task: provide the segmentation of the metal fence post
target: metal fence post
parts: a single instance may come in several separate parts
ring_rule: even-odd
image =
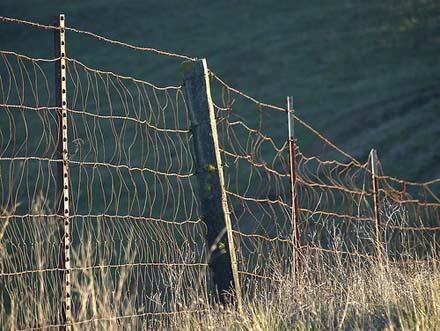
[[[297,194],[296,189],[296,183],[297,179],[296,174],[295,151],[294,124],[294,118],[293,97],[288,95],[287,100],[288,128],[289,156],[290,172],[291,194],[291,218],[293,234],[292,234],[294,246],[294,274],[295,280],[298,286],[299,280],[299,275],[301,266],[300,255],[300,237],[298,221],[299,221],[298,208]]]
[[[378,161],[377,157],[377,153],[375,149],[372,149],[370,152],[371,169],[372,179],[372,190],[374,202],[375,224],[375,237],[377,256],[381,262],[383,260],[383,256],[381,240],[381,228],[380,205],[380,200],[378,182],[377,174],[378,172],[377,165]]]
[[[231,221],[225,189],[214,110],[211,95],[208,67],[205,59],[187,61],[182,64],[184,76],[185,97],[187,101],[190,117],[193,137],[197,175],[203,220],[207,226],[207,240],[210,251],[209,265],[212,273],[215,286],[220,296],[220,300],[223,304],[228,301],[227,292],[235,289],[237,306],[241,311],[241,294],[236,255],[233,238]]]
[[[63,161],[58,163],[57,169],[60,186],[59,191],[60,201],[58,213],[62,220],[60,226],[61,248],[61,260],[63,295],[62,315],[63,319],[62,324],[65,324],[65,330],[71,330],[71,325],[69,325],[72,321],[70,265],[70,245],[71,247],[70,234],[69,203],[69,183],[68,160],[67,116],[66,59],[65,17],[65,16],[61,14],[57,23],[59,29],[55,30],[55,55],[60,58],[56,63],[55,71],[56,101],[59,133],[58,134],[58,157]]]

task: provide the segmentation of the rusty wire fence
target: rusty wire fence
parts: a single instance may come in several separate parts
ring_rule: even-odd
[[[294,111],[263,103],[229,86],[213,73],[213,90],[218,91],[214,103],[218,116],[220,143],[226,178],[226,189],[233,216],[234,233],[239,259],[239,273],[247,290],[257,286],[259,282],[281,282],[294,264],[298,271],[312,268],[313,259],[303,265],[301,261],[316,256],[322,263],[343,257],[350,264],[381,262],[391,265],[407,265],[425,263],[435,263],[438,256],[439,246],[436,234],[439,229],[439,197],[440,179],[418,184],[384,175],[380,161],[373,150],[364,164],[347,154],[295,115]],[[306,155],[302,153],[296,139],[286,139],[289,115],[296,124],[296,128],[314,137],[313,144],[325,155],[331,155],[332,159],[322,159],[320,155]],[[251,127],[248,123],[250,118],[258,118]]]
[[[66,33],[54,47],[58,55],[51,58],[37,58],[1,49],[0,76],[0,265],[1,323],[17,329],[31,329],[65,327],[102,327],[109,323],[134,327],[186,313],[199,315],[210,308],[213,284],[209,269],[212,250],[206,242],[207,222],[201,214],[196,178],[199,170],[193,156],[193,137],[185,92],[182,86],[158,86],[150,82],[89,66],[57,48],[68,43],[68,34],[79,34],[110,45],[172,58],[178,61],[193,61],[190,57],[124,43],[66,26],[51,26],[2,17],[2,24],[16,23],[51,34]],[[263,283],[280,282],[286,274],[293,274],[299,282],[308,257],[318,255],[328,262],[335,256],[358,261],[378,261],[388,264],[436,263],[439,249],[436,236],[439,230],[440,179],[418,184],[385,175],[373,152],[364,164],[343,151],[298,117],[291,106],[278,107],[261,102],[228,85],[216,73],[210,72],[212,102],[217,126],[221,164],[232,225],[231,235],[235,244],[241,289],[234,289],[250,295]],[[289,116],[295,127],[310,135],[323,154],[333,156],[324,160],[320,155],[304,155],[294,134],[288,135]]]

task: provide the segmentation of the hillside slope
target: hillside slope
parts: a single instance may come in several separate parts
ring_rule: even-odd
[[[198,57],[206,57],[211,68],[232,85],[266,102],[284,106],[286,95],[295,95],[297,114],[335,142],[338,146],[362,160],[366,159],[370,148],[376,148],[387,174],[413,180],[426,180],[440,176],[440,62],[440,3],[434,0],[418,1],[349,1],[337,2],[315,1],[291,1],[218,2],[207,5],[204,1],[181,2],[173,1],[78,1],[72,2],[3,0],[0,6],[0,15],[52,23],[59,13],[65,13],[69,25],[138,45],[150,46]],[[157,57],[108,46],[86,38],[76,40],[72,37],[68,51],[89,65],[130,75],[161,84],[179,84],[181,80],[179,61],[162,60]],[[51,41],[44,36],[10,24],[0,24],[0,49],[14,50],[35,56],[52,54]],[[308,155],[319,151],[307,136],[299,135],[298,142]],[[274,122],[272,127],[276,128],[281,124]]]

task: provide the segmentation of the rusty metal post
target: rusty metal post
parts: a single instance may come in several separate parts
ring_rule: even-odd
[[[294,274],[295,280],[298,285],[299,281],[299,276],[301,268],[300,252],[301,248],[300,241],[299,222],[298,205],[296,186],[297,177],[296,176],[295,149],[294,126],[294,118],[293,97],[289,96],[287,100],[288,128],[289,156],[290,170],[291,198],[291,218],[293,234],[294,252]]]
[[[66,49],[65,26],[65,16],[61,14],[57,23],[59,29],[55,30],[55,55],[60,58],[56,63],[55,71],[56,101],[59,133],[58,134],[58,157],[63,161],[58,163],[58,169],[57,169],[60,186],[59,191],[60,201],[58,213],[62,220],[60,227],[61,249],[60,259],[62,272],[63,299],[62,312],[63,319],[62,324],[65,324],[64,330],[70,330],[73,328],[69,325],[72,321],[70,265],[70,248],[71,244],[70,239],[69,199],[68,145],[68,139],[67,135],[68,131],[67,122],[67,104]]]
[[[372,177],[372,190],[374,203],[375,223],[375,237],[377,256],[382,263],[383,259],[383,256],[381,234],[381,228],[380,205],[380,199],[377,174],[378,172],[377,165],[378,161],[376,149],[372,149],[370,152],[371,171]]]

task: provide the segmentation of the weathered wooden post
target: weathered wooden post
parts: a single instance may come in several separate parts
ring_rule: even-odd
[[[209,74],[206,59],[191,61],[187,61],[182,64],[184,76],[185,95],[189,111],[194,144],[194,148],[202,216],[207,226],[207,240],[210,253],[209,265],[213,276],[213,280],[221,302],[225,304],[228,300],[227,291],[235,290],[237,307],[241,310],[241,292],[230,216],[225,189],[223,173],[213,104],[211,97]]]
[[[377,256],[382,263],[383,261],[383,256],[381,240],[381,228],[380,205],[380,200],[378,182],[377,174],[378,172],[377,165],[378,161],[377,157],[377,153],[375,149],[372,149],[370,152],[371,169],[372,179],[372,190],[374,203],[375,223],[375,236]]]
[[[58,214],[61,220],[60,225],[60,230],[61,246],[60,253],[61,275],[63,290],[63,298],[62,313],[63,319],[62,324],[65,324],[65,330],[71,330],[71,324],[72,320],[70,266],[70,230],[69,207],[69,189],[68,156],[67,117],[67,104],[66,49],[65,26],[65,16],[61,14],[57,23],[59,29],[55,30],[55,55],[60,58],[55,65],[55,79],[56,95],[55,93],[57,111],[58,125],[58,157],[63,161],[58,163],[57,171],[58,175],[59,191],[60,201]]]
[[[299,226],[298,203],[297,198],[296,183],[297,179],[296,174],[295,151],[294,124],[294,118],[293,97],[288,95],[287,100],[288,130],[289,154],[290,173],[291,195],[291,210],[292,234],[294,246],[294,274],[295,280],[298,286],[299,281],[300,265],[301,262],[300,257],[300,239]]]

